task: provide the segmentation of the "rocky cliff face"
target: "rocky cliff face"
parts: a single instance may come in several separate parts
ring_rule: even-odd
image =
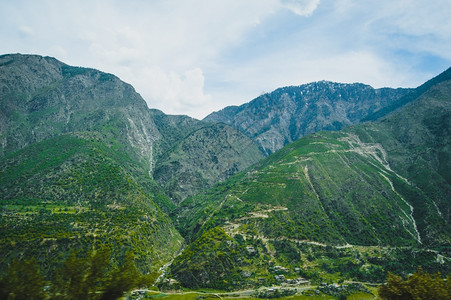
[[[166,152],[157,163],[155,168],[154,175],[155,179],[165,188],[171,198],[176,202],[183,200],[188,195],[193,195],[202,191],[207,187],[211,187],[219,181],[223,181],[232,175],[246,168],[260,160],[263,156],[254,143],[248,138],[236,130],[223,124],[203,124],[203,126],[192,132],[189,135],[175,143],[170,151]]]
[[[149,162],[153,143],[161,137],[158,129],[148,115],[147,105],[131,86],[119,80],[116,76],[95,70],[68,66],[52,58],[47,57],[23,55],[5,55],[0,57],[0,101],[1,105],[0,110],[2,126],[1,131],[1,153],[6,153],[66,132],[85,131],[99,131],[106,137],[120,140],[122,144],[132,149],[142,162]]]
[[[284,87],[259,97],[250,102],[238,107],[227,107],[220,111],[209,115],[203,120],[211,122],[223,122],[241,131],[256,142],[267,156],[268,155],[309,133],[325,130],[339,130],[346,126],[357,123],[361,120],[389,105],[407,93],[410,89],[392,89],[388,88],[376,89],[364,84],[344,84],[322,81],[299,86]]]

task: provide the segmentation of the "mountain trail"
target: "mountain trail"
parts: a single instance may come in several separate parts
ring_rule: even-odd
[[[274,206],[274,207],[264,210],[259,210],[253,211],[248,213],[249,215],[229,221],[225,221],[225,226],[223,226],[223,229],[230,235],[234,235],[238,233],[240,233],[239,232],[238,228],[242,225],[241,221],[246,220],[260,218],[269,218],[268,212],[269,213],[277,211],[285,211],[289,209],[287,207],[279,206]]]

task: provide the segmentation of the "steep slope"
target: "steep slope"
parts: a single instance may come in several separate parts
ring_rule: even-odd
[[[188,199],[181,203],[177,225],[182,234],[194,242],[174,261],[170,274],[187,286],[212,286],[230,288],[260,285],[259,277],[267,283],[275,283],[271,275],[282,274],[289,276],[303,275],[311,280],[344,278],[374,281],[382,280],[386,270],[401,273],[413,272],[418,265],[433,272],[440,270],[445,273],[450,272],[451,225],[449,215],[451,194],[450,175],[451,81],[449,77],[450,68],[408,105],[376,122],[350,127],[340,132],[321,132],[310,135],[288,145],[257,164],[205,193]],[[221,239],[211,240],[212,231],[223,232]],[[204,248],[200,241],[216,245]],[[224,243],[232,247],[227,252],[222,248]],[[193,267],[186,261],[197,262]],[[221,268],[220,275],[214,268]],[[203,254],[198,248],[205,249]],[[240,282],[236,286],[231,282]]]
[[[229,157],[223,166],[217,164],[223,163],[208,156],[197,156],[195,161],[190,155],[169,154],[177,149],[175,145],[181,143],[188,145],[194,141],[188,141],[195,131],[199,135],[199,129],[207,125],[203,122],[184,116],[168,116],[159,111],[148,109],[146,103],[133,88],[115,76],[92,69],[69,66],[53,58],[34,55],[15,55],[0,55],[0,157],[10,152],[63,133],[84,131],[97,132],[104,141],[127,152],[129,156],[146,169],[148,174],[165,188],[167,193],[174,196],[175,202],[195,193],[228,176],[233,172],[244,169],[262,157],[257,148],[246,136],[224,125],[210,125],[218,134],[207,134],[202,138],[205,144],[218,145],[214,149],[218,157]],[[175,155],[176,164],[184,165],[182,177],[198,178],[196,182],[188,183],[173,171],[172,164]],[[240,144],[250,145],[246,150],[253,155],[245,155],[245,161],[242,152],[238,151]],[[159,203],[165,211],[169,211],[173,205],[166,201]],[[162,172],[160,167],[154,175],[155,166],[168,166],[168,170]],[[234,151],[220,145],[233,144],[235,140],[238,144],[232,147]],[[173,176],[172,184],[168,185],[167,174]],[[235,139],[226,140],[230,133]],[[217,171],[211,174],[212,165]],[[197,145],[190,145],[192,149]]]
[[[88,133],[76,135],[61,135],[29,146],[7,155],[0,160],[1,237],[0,242],[2,266],[6,266],[12,259],[20,257],[35,257],[51,272],[73,250],[84,252],[105,245],[113,245],[113,255],[117,258],[123,257],[126,251],[134,251],[139,268],[143,272],[154,272],[174,256],[182,246],[183,240],[167,215],[162,212],[151,198],[155,197],[145,193],[136,179],[141,176],[138,169],[132,174],[122,166],[131,160],[126,153],[117,151]]]
[[[414,245],[421,242],[421,237],[417,231],[416,222],[411,216],[410,206],[400,194],[391,187],[394,180],[401,185],[405,184],[389,168],[383,157],[378,157],[385,151],[376,144],[360,142],[358,136],[339,133],[328,133],[322,132],[304,138],[285,147],[254,168],[241,175],[237,182],[222,187],[219,193],[213,193],[210,199],[218,199],[210,208],[213,212],[205,214],[204,208],[199,216],[204,227],[209,228],[226,223],[227,219],[244,219],[246,224],[252,224],[251,229],[268,238],[284,237],[301,240],[305,239],[332,244],[387,245]],[[238,221],[235,226],[244,224]]]
[[[234,106],[225,108],[219,112],[215,112],[206,117],[204,121],[225,123],[241,131],[256,142],[266,155],[270,154],[305,135],[322,130],[339,130],[346,126],[357,123],[368,116],[389,106],[411,90],[407,89],[392,89],[388,88],[376,89],[364,84],[344,84],[322,81],[299,86],[284,87],[263,95],[249,102],[238,107]]]
[[[432,245],[439,244],[443,237],[449,236],[451,220],[450,215],[451,183],[451,167],[450,150],[451,140],[450,136],[451,122],[451,69],[449,69],[434,79],[435,84],[422,93],[417,99],[410,103],[399,113],[394,113],[375,123],[368,123],[363,126],[353,128],[349,131],[359,136],[364,143],[379,143],[385,151],[388,164],[403,178],[407,179],[409,190],[404,190],[400,187],[400,192],[413,207],[413,217],[418,220],[418,226],[425,242]]]
[[[238,131],[223,124],[210,124],[183,116],[169,116],[157,111],[153,111],[153,117],[157,126],[162,134],[162,138],[157,143],[153,176],[176,204],[188,196],[196,194],[220,181],[221,181],[259,161],[263,156],[256,145],[247,137]]]
[[[66,132],[95,130],[117,140],[135,152],[143,162],[148,162],[153,144],[161,136],[152,120],[148,115],[146,104],[131,86],[121,81],[115,76],[92,69],[73,67],[64,64],[53,58],[30,55],[17,55],[0,55],[0,86],[1,152],[3,154]]]

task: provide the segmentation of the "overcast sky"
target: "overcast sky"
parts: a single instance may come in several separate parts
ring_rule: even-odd
[[[134,86],[151,108],[157,108],[169,114],[185,114],[197,118],[203,118],[209,113],[229,105],[236,105],[248,102],[262,93],[287,85],[297,85],[320,80],[343,82],[362,82],[377,87],[415,87],[451,66],[451,0],[269,0],[86,0],[0,0],[0,54],[13,53],[28,53],[54,57],[70,65],[89,67],[114,74]]]

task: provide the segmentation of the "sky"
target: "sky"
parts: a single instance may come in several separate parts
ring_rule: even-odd
[[[451,0],[210,0],[0,0],[0,54],[14,53],[35,54],[54,57],[70,65],[94,68],[114,74],[124,81],[131,84],[146,101],[150,108],[157,108],[168,114],[182,114],[201,119],[210,113],[231,105],[240,105],[279,87],[304,84],[315,81],[324,80],[346,83],[361,82],[376,87],[415,87],[451,67]]]

